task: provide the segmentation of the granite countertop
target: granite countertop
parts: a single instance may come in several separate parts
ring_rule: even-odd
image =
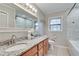
[[[22,40],[15,43],[14,45],[18,44],[22,43],[26,43],[25,46],[26,44],[25,48],[18,50],[6,52],[8,51],[5,51],[5,50],[13,46],[13,45],[8,45],[10,46],[4,45],[5,46],[0,46],[0,56],[19,56],[24,52],[28,50],[40,42],[46,39],[47,38],[49,38],[45,35],[43,36],[37,37],[31,40]],[[21,47],[22,47],[22,46],[21,45]],[[17,49],[18,49],[18,48],[17,47]]]

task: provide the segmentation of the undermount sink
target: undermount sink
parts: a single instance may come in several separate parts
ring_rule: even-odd
[[[16,45],[15,45],[5,50],[7,52],[15,51],[26,48],[26,44],[18,44]]]
[[[23,44],[21,43],[28,44],[31,42],[27,40],[22,40],[24,41],[15,42],[18,44]]]

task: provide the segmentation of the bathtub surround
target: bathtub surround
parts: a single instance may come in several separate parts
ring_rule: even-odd
[[[78,51],[79,46],[77,45],[79,45],[78,40],[79,42],[79,4],[76,4],[76,5],[71,12],[67,17],[67,44],[69,48],[70,54],[72,55],[79,56],[79,49]]]
[[[79,7],[77,8],[75,7],[68,16],[67,19],[67,33],[68,41],[69,39],[74,40],[78,40],[79,38]],[[73,30],[72,31],[72,29],[73,29]]]

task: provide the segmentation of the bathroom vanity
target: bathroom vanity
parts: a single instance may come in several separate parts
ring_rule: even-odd
[[[28,40],[26,39],[18,41],[12,45],[6,46],[8,45],[0,46],[0,56],[43,56],[47,54],[48,52],[48,38],[45,34],[44,36],[37,37],[31,40]]]
[[[21,54],[21,56],[42,56],[47,54],[48,50],[48,39],[46,37],[46,39],[40,42],[31,48],[27,51]]]
[[[14,4],[14,3],[12,4],[0,4],[0,11],[1,9],[0,14],[0,19],[1,17],[0,26],[0,33],[2,33],[0,37],[1,39],[0,38],[1,42],[0,43],[2,43],[0,46],[0,56],[43,56],[47,54],[48,50],[48,37],[45,35],[36,37],[32,39],[23,39],[19,40],[15,39],[15,43],[11,44],[10,43],[6,44],[6,43],[10,41],[10,42],[12,41],[11,38],[12,35],[16,35],[18,39],[19,38],[22,37],[26,37],[28,36],[29,38],[28,31],[31,31],[31,29],[35,29],[36,25],[35,27],[36,22],[38,22],[38,17],[37,13],[38,15],[37,11],[32,11],[31,9],[29,10],[26,5],[27,4],[22,3],[18,4]],[[37,10],[35,7],[34,8]],[[5,37],[7,38],[2,38]]]

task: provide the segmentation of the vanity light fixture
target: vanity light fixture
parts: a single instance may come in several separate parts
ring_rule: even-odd
[[[30,12],[31,11],[32,11],[33,6],[31,5],[29,5]]]
[[[35,9],[36,8],[32,8],[33,12]]]
[[[34,13],[37,13],[37,9],[34,8],[32,9]]]
[[[36,14],[37,13],[37,9],[30,4],[28,3],[26,3],[26,8],[32,12]]]
[[[32,10],[35,14],[35,8],[32,8]]]
[[[30,5],[28,6],[32,9],[33,8],[32,5]]]

